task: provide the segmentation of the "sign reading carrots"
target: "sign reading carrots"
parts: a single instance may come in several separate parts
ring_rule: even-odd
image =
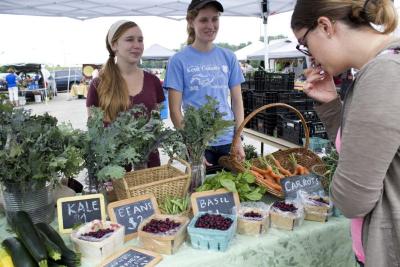
[[[317,194],[322,196],[325,194],[324,190],[320,181],[321,177],[313,173],[305,175],[300,175],[287,177],[280,179],[281,186],[285,196],[285,199],[295,199],[297,196],[297,192],[301,190],[306,192],[310,194]]]

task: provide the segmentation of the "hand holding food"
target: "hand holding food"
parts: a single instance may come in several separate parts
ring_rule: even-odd
[[[335,85],[333,81],[333,77],[322,69],[319,65],[315,67],[311,68],[305,70],[304,73],[307,79],[304,85],[303,90],[308,96],[321,103],[325,103],[329,102],[333,100],[337,97],[337,93]]]

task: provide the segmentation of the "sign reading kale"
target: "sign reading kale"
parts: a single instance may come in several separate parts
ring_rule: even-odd
[[[61,198],[57,200],[58,218],[59,229],[61,233],[67,233],[71,232],[73,228],[77,225],[86,223],[96,219],[105,220],[106,218],[104,199],[104,196],[101,194],[94,194],[92,195],[78,196]]]
[[[101,264],[101,267],[146,267],[155,266],[162,258],[160,255],[152,252],[137,248],[129,247],[131,248],[124,249],[123,251],[119,252]]]
[[[144,195],[110,203],[107,208],[111,221],[124,225],[125,229],[125,241],[130,240],[136,236],[139,225],[142,221],[156,213],[160,214],[157,204],[156,200],[153,194]]]
[[[234,208],[240,204],[239,197],[237,192],[230,192],[224,189],[218,189],[220,190],[215,190],[200,192],[193,193],[191,197],[191,201],[194,215],[195,215],[199,212],[205,212],[227,214],[232,214]]]
[[[301,190],[306,192],[310,194],[317,194],[322,196],[326,195],[320,181],[321,177],[313,173],[310,174],[304,175],[294,176],[283,178],[280,181],[283,191],[285,195],[285,199],[295,199],[297,196],[297,192]]]

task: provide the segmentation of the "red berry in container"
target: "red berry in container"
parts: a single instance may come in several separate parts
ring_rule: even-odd
[[[213,229],[220,230],[225,230],[229,229],[233,222],[233,220],[229,218],[226,218],[221,215],[217,214],[210,214],[206,213],[206,214],[201,215],[197,220],[194,227],[199,228]]]
[[[149,222],[143,227],[143,231],[155,234],[161,233],[165,233],[169,231],[173,230],[177,228],[182,224],[168,218],[164,219],[166,220],[159,220],[153,219]]]
[[[244,217],[253,218],[262,218],[262,215],[259,213],[252,211],[248,212],[247,212],[243,214]]]

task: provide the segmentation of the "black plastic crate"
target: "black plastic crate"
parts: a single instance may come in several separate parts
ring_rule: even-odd
[[[249,90],[242,90],[242,94],[243,106],[245,110],[252,110],[253,108],[253,91]]]
[[[263,106],[267,104],[276,103],[278,94],[277,92],[265,92],[259,93],[255,92],[254,94],[253,92],[253,109],[256,109]]]
[[[300,101],[307,100],[308,98],[306,94],[302,92],[279,92],[278,96],[278,100],[279,102],[288,104],[294,101]]]
[[[277,124],[277,119],[276,114],[269,114],[259,113],[256,115],[257,125],[257,131],[263,133],[270,135],[273,135],[274,129],[276,128]]]
[[[256,71],[254,74],[254,89],[259,92],[260,91],[262,92],[266,90],[265,78],[266,72],[264,71]]]
[[[302,139],[305,135],[303,126],[300,120],[296,115],[290,114],[282,114],[277,117],[277,131],[278,137],[299,145],[303,144],[302,143]],[[310,137],[319,137],[327,139],[327,134],[324,126],[322,122],[318,121],[312,121],[305,119],[310,132]],[[311,118],[315,120],[315,117]],[[310,114],[307,115],[310,116]]]
[[[259,92],[272,91],[294,91],[294,73],[276,73],[261,71],[256,71],[254,74],[254,81],[255,85],[254,89]]]
[[[295,77],[294,73],[266,73],[265,79],[266,79],[267,86],[267,90],[270,91],[290,91],[294,90],[294,77]]]

